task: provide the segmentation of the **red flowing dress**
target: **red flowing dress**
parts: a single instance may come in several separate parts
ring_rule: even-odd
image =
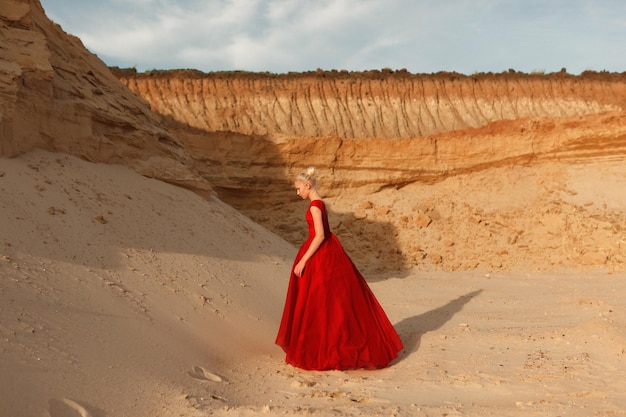
[[[309,236],[298,252],[293,264],[282,318],[276,341],[286,352],[286,362],[303,369],[311,370],[375,369],[385,367],[396,357],[403,346],[397,333],[363,277],[345,251],[337,238],[330,230],[325,204],[320,200],[314,200],[310,204],[306,214]],[[315,234],[313,219],[310,209],[313,205],[322,211],[325,240],[307,262],[301,277],[295,275],[293,269],[309,247]]]

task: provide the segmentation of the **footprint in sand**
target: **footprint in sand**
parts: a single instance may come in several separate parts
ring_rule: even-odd
[[[49,411],[51,417],[92,417],[92,414],[88,411],[82,406],[76,402],[69,399],[65,398],[63,399],[53,399],[49,400]]]
[[[199,380],[216,382],[220,382],[223,380],[219,375],[215,374],[200,366],[195,366],[189,373],[192,377]]]

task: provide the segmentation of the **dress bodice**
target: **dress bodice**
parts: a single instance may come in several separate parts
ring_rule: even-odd
[[[308,226],[309,238],[315,237],[315,230],[313,218],[310,208],[314,206],[320,209],[322,213],[322,217],[323,223],[325,240],[329,238],[331,234],[325,203],[321,200],[313,200],[310,204],[306,214],[306,219]]]

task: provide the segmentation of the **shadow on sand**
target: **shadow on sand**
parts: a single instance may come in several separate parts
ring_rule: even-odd
[[[394,325],[404,345],[404,349],[399,356],[398,361],[402,361],[419,349],[421,341],[421,337],[426,333],[439,329],[447,322],[463,309],[463,307],[475,297],[482,293],[482,288],[461,296],[453,300],[442,306],[419,315],[407,318]]]

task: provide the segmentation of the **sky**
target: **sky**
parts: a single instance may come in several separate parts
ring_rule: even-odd
[[[110,66],[136,69],[140,72],[171,69],[196,69],[204,72],[235,71],[282,73],[322,70],[340,70],[357,71],[391,69],[427,74],[445,71],[466,74],[514,70],[525,72],[560,72],[564,67],[569,74],[593,71],[626,72],[626,1],[622,0],[79,0],[40,0],[47,16],[69,33],[79,37],[87,48]]]

